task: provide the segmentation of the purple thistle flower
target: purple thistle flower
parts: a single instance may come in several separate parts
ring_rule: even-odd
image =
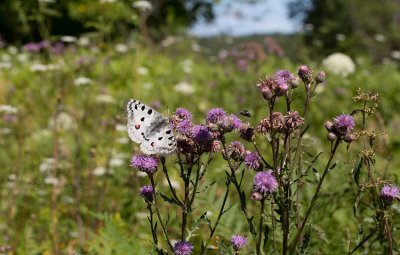
[[[192,115],[187,109],[183,108],[177,108],[175,112],[175,116],[176,115],[182,120],[190,120],[192,117]]]
[[[37,43],[31,42],[26,44],[22,47],[26,50],[31,53],[36,53],[40,52],[41,48],[41,47],[39,43]]]
[[[207,115],[206,119],[207,123],[216,123],[223,120],[223,119],[226,115],[226,112],[221,108],[212,108],[214,109],[210,109],[207,113]]]
[[[207,127],[200,125],[195,125],[192,129],[192,133],[193,139],[197,142],[201,143],[202,142],[206,142],[211,140],[212,138],[212,136]]]
[[[243,237],[245,236],[237,235],[233,235],[230,241],[231,245],[232,245],[234,250],[237,251],[238,251],[244,247],[247,243],[247,238]]]
[[[229,115],[227,115],[223,118],[222,123],[222,127],[225,132],[231,132],[231,131],[236,129],[237,130],[241,128],[242,124],[241,120],[236,116],[233,114]]]
[[[275,92],[277,96],[281,96],[284,95],[289,88],[289,84],[286,82],[284,78],[280,77],[276,77],[276,88]]]
[[[256,169],[258,169],[260,167],[261,163],[261,159],[258,153],[256,152],[250,152],[245,158],[245,166],[249,168]]]
[[[334,117],[335,126],[336,130],[341,134],[343,135],[348,131],[353,129],[355,125],[355,122],[352,116],[344,114],[340,115],[335,118]]]
[[[295,77],[290,71],[286,70],[280,70],[275,73],[275,75],[278,79],[279,78],[283,79],[287,84],[291,84],[291,83],[295,78]]]
[[[394,199],[399,197],[399,188],[395,186],[385,185],[384,186],[381,190],[381,196],[384,201],[388,204],[390,204],[392,203]]]
[[[192,120],[186,119],[184,120],[178,124],[177,123],[176,129],[178,132],[184,135],[189,135],[191,133],[193,126],[193,125],[191,121]]]
[[[133,168],[137,168],[141,171],[142,171],[150,175],[154,174],[157,171],[158,163],[157,159],[151,156],[145,155],[134,155],[131,161],[131,165]]]
[[[277,181],[273,175],[272,176],[272,171],[265,171],[263,172],[259,172],[255,175],[253,183],[253,187],[254,191],[260,192],[264,195],[267,193],[271,193],[275,191],[277,189],[278,185]]]
[[[307,66],[308,65],[301,65],[298,70],[298,74],[300,78],[301,78],[303,82],[307,84],[312,82],[313,77],[312,76],[312,69]]]
[[[175,243],[173,250],[175,255],[188,255],[192,254],[193,249],[193,245],[191,243],[184,241],[177,241],[179,242]]]
[[[243,144],[238,141],[233,141],[229,144],[228,149],[229,154],[233,160],[239,160],[243,159],[244,156],[246,152],[246,149]]]
[[[148,202],[152,202],[153,200],[154,189],[153,186],[149,185],[145,185],[147,186],[140,187],[140,195],[145,198]]]

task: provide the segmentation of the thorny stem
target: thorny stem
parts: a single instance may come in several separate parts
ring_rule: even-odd
[[[149,211],[150,217],[149,215],[149,219],[152,235],[154,244],[155,244],[156,247],[158,242],[157,238],[157,234],[155,230],[156,230],[155,227],[153,217],[154,211],[153,213],[152,207],[150,202],[148,202],[148,207],[147,207]]]
[[[366,242],[376,233],[376,229],[373,230],[361,241],[359,243],[352,251],[348,253],[349,255],[354,253],[356,251]]]
[[[240,186],[237,181],[235,173],[235,169],[228,156],[228,152],[225,143],[225,141],[222,137],[221,141],[223,148],[224,153],[226,156],[226,160],[230,169],[231,173],[231,180],[235,187],[239,196],[240,200],[241,209],[244,214],[250,229],[251,230],[252,228],[252,219],[250,218],[246,209],[246,204],[242,201],[245,201],[244,194],[245,193],[242,193]],[[254,239],[256,240],[256,236],[253,231],[251,231],[250,231]]]
[[[203,245],[200,254],[201,255],[203,255],[211,240],[215,232],[220,220],[222,216],[225,212],[224,210],[228,196],[229,192],[230,181],[228,180],[225,194],[222,205],[221,206],[217,219],[214,225],[211,230],[209,237],[206,242],[204,246]]]
[[[309,217],[318,197],[322,184],[327,174],[330,170],[331,166],[331,163],[334,157],[337,148],[341,140],[337,139],[333,148],[331,151],[330,156],[325,168],[322,176],[318,184],[317,188],[311,201],[311,203],[309,207],[297,233],[291,245],[289,254],[294,254],[294,252],[303,230]]]
[[[188,213],[190,208],[189,207],[190,202],[189,198],[189,194],[190,178],[193,166],[193,156],[191,156],[188,166],[187,171],[187,173],[182,176],[184,180],[184,186],[185,184],[184,191],[184,198],[182,206],[182,217],[181,236],[181,240],[185,240],[185,232],[187,223],[187,219]]]
[[[172,193],[174,198],[180,206],[182,206],[182,202],[179,199],[176,194],[176,192],[172,185],[165,163],[165,158],[163,157],[161,157],[162,168],[163,172],[166,177],[169,187]]]
[[[296,216],[297,228],[301,227],[300,226],[300,191],[299,193],[301,186],[301,169],[299,166],[297,170],[297,175],[298,181],[297,185],[296,204]],[[296,162],[300,149],[300,145],[302,140],[302,134],[304,131],[304,122],[301,126],[299,133],[299,136],[296,143],[295,152],[292,162]],[[311,99],[311,95],[312,95],[309,90],[305,90],[307,91],[306,98],[303,111],[303,118],[305,121],[307,116],[309,105],[309,103]],[[292,167],[289,173],[289,180],[291,179],[291,175],[292,175],[293,170]]]
[[[263,217],[265,201],[265,198],[263,198],[260,202],[261,205],[260,210],[260,219],[259,223],[258,240],[256,246],[257,255],[261,255],[261,245],[263,233],[262,235],[263,224],[263,221],[264,217]]]
[[[154,193],[154,204],[156,213],[161,226],[163,231],[164,237],[167,243],[171,250],[172,251],[173,251],[173,247],[169,239],[167,232],[166,227],[163,221],[162,220],[159,210],[158,205],[158,201],[156,193]],[[155,190],[155,184],[154,179],[152,175],[149,175],[149,177],[151,184]]]

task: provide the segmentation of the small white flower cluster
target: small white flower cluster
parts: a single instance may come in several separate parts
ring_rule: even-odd
[[[323,60],[322,64],[325,69],[330,72],[345,77],[355,72],[356,66],[353,60],[348,56],[342,53],[333,53]]]

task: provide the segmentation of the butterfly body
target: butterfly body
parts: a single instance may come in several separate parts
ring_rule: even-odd
[[[140,148],[142,152],[149,155],[158,154],[161,156],[165,156],[174,152],[176,148],[176,139],[169,124],[168,119],[150,107],[135,99],[131,99],[126,104],[126,109],[128,121],[127,126],[128,134],[131,140],[140,144]]]

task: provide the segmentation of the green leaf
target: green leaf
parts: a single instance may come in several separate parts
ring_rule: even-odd
[[[359,185],[359,178],[360,172],[362,168],[363,163],[363,159],[361,156],[357,161],[352,171],[353,175],[353,177],[357,185],[358,187]]]

